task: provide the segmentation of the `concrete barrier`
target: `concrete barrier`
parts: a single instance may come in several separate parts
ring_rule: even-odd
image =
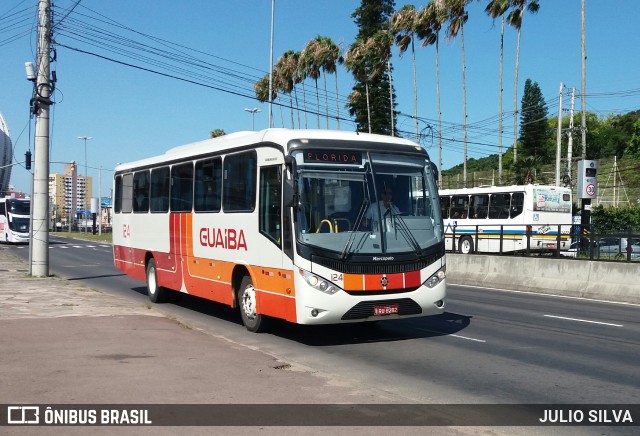
[[[447,276],[449,283],[516,290],[629,303],[640,304],[640,263],[627,263],[532,257],[508,256],[469,255],[447,253]]]

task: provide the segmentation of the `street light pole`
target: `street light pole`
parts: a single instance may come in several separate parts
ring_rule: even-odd
[[[91,140],[93,137],[85,136],[80,136],[77,138],[84,141],[84,154],[85,162],[84,183],[85,187],[84,188],[84,194],[82,202],[83,211],[82,215],[85,222],[84,221],[85,233],[86,231],[86,204],[87,194],[88,180],[87,157],[87,150],[86,146],[87,144],[87,140]]]
[[[245,108],[244,110],[252,114],[252,130],[255,130],[255,114],[261,112],[261,110],[257,108],[251,108],[253,109]]]

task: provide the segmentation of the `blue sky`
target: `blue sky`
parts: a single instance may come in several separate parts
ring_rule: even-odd
[[[112,171],[116,164],[159,154],[172,147],[207,138],[211,130],[219,128],[229,133],[252,128],[252,116],[243,109],[257,107],[263,111],[255,115],[255,129],[267,128],[267,105],[251,99],[251,80],[265,74],[269,67],[271,0],[189,0],[179,3],[167,0],[83,0],[64,21],[67,31],[54,34],[57,42],[55,67],[58,80],[52,117],[51,172],[62,172],[65,163],[75,159],[84,173],[84,144],[77,136],[92,136],[87,143],[87,165],[94,180],[94,196],[98,195],[98,167],[103,167],[101,193],[108,196]],[[587,109],[603,116],[640,109],[640,51],[635,21],[640,14],[640,3],[636,0],[586,0]],[[549,107],[549,116],[557,115],[559,82],[567,85],[563,107],[568,110],[571,86],[580,94],[580,0],[542,0],[538,15],[525,15],[522,34],[518,94],[518,103],[527,77],[538,82]],[[481,157],[497,153],[499,22],[494,23],[483,11],[487,0],[471,3],[465,32],[469,157]],[[3,0],[0,5],[0,110],[10,128],[16,160],[21,161],[27,148],[33,149],[33,121],[29,124],[29,101],[33,89],[25,78],[24,61],[35,61],[36,33],[30,30],[35,22],[37,0]],[[356,0],[328,0],[324,1],[276,0],[275,14],[274,61],[286,50],[301,50],[316,35],[328,36],[346,50],[358,32],[351,15],[360,2]],[[445,169],[462,162],[461,44],[459,38],[441,43],[440,72],[443,126],[443,165]],[[178,50],[195,60],[207,63],[205,87],[126,66],[73,50],[79,49],[183,78],[196,71],[192,65],[173,64],[182,70],[169,71],[153,64],[138,50],[132,59],[104,50],[105,44],[122,47],[121,43],[110,43],[104,35],[88,46],[85,36],[77,38],[70,33],[88,25],[151,47]],[[436,120],[434,48],[417,48],[418,78],[418,116],[424,119]],[[410,53],[400,57],[394,48],[393,63],[398,110],[404,114],[413,115],[413,80]],[[513,111],[513,84],[516,32],[508,27],[505,38],[503,111]],[[20,191],[30,191],[30,174],[19,165],[14,166],[11,183]],[[344,100],[354,84],[351,75],[342,68],[338,70],[339,98]],[[513,135],[513,115],[505,114],[503,143],[508,146]],[[58,0],[53,3],[60,18],[77,0]],[[399,128],[410,138],[414,122],[405,116],[398,117]],[[437,142],[429,137],[421,141],[435,161],[438,157]],[[307,100],[315,101],[313,82],[306,82]],[[282,126],[279,109],[274,106],[274,126]],[[435,127],[434,120],[420,123],[420,130]],[[317,128],[317,117],[309,115],[308,127]],[[328,88],[335,95],[334,77],[328,77]],[[290,128],[290,114],[284,109],[285,126]],[[342,121],[341,129],[353,129],[353,123]],[[203,78],[190,75],[189,80],[203,82]],[[396,1],[396,9],[410,2]],[[341,106],[341,116],[348,118],[347,111]],[[580,110],[581,100],[576,98],[576,110]],[[330,110],[335,114],[335,102],[330,102]],[[412,3],[422,8],[426,1]]]

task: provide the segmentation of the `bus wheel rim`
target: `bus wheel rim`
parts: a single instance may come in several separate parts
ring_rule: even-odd
[[[148,281],[149,290],[151,294],[155,294],[157,286],[155,272],[154,268],[149,268],[148,275],[147,279]]]
[[[256,315],[256,301],[255,290],[253,286],[249,284],[245,289],[242,296],[242,308],[245,315],[250,319],[254,319]]]

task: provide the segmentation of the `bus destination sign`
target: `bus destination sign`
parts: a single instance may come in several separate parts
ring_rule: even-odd
[[[322,163],[341,164],[362,165],[362,156],[360,152],[348,151],[327,150],[323,149],[312,150],[304,150],[304,163]]]

